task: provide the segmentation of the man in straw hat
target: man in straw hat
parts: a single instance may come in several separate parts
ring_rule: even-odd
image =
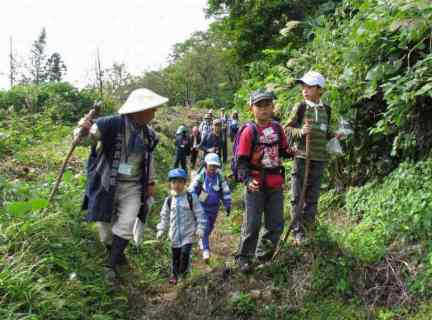
[[[106,279],[111,282],[118,278],[118,266],[126,262],[124,251],[128,243],[133,237],[133,228],[136,218],[139,217],[141,221],[145,221],[148,209],[147,203],[154,193],[154,172],[153,151],[157,143],[156,133],[147,125],[153,118],[158,107],[169,100],[145,88],[141,88],[133,91],[119,110],[117,115],[113,115],[97,119],[94,123],[85,117],[79,121],[79,126],[88,132],[92,145],[91,152],[87,167],[87,182],[82,209],[89,211],[85,220],[97,222],[101,240],[107,247],[109,255],[105,270]]]

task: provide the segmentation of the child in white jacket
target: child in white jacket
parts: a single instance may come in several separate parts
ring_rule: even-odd
[[[187,178],[186,172],[182,169],[177,168],[169,171],[168,178],[170,183],[171,195],[166,198],[160,213],[161,220],[157,227],[157,238],[160,239],[169,227],[169,237],[171,241],[172,253],[172,275],[169,281],[172,284],[176,284],[179,278],[185,276],[190,268],[190,262],[192,247],[195,233],[199,238],[203,238],[206,221],[204,216],[202,207],[196,195],[187,192],[185,187]]]

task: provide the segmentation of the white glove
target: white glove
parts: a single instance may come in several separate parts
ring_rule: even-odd
[[[161,239],[162,239],[164,235],[164,231],[160,230],[159,230],[156,235],[156,239],[160,240]]]
[[[196,234],[201,240],[204,236],[204,230],[202,229],[197,229]]]

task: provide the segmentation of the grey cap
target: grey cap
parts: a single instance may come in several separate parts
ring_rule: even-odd
[[[270,91],[261,90],[257,90],[257,91],[252,92],[250,96],[250,105],[252,105],[258,103],[259,101],[266,100],[272,100],[276,99],[276,97],[274,93]]]

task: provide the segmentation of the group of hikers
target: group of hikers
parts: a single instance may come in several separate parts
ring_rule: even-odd
[[[221,170],[222,163],[227,161],[226,145],[218,140],[223,129],[233,142],[232,177],[245,185],[243,222],[236,261],[241,272],[247,273],[252,271],[256,259],[258,264],[269,262],[279,243],[285,224],[283,214],[284,206],[283,187],[285,176],[282,158],[294,159],[292,178],[292,208],[301,212],[292,229],[295,242],[301,242],[313,227],[317,210],[322,175],[328,159],[326,145],[330,138],[342,139],[341,133],[335,134],[330,128],[330,107],[321,101],[325,80],[319,72],[309,71],[298,81],[304,99],[293,108],[287,123],[283,126],[274,119],[274,104],[276,97],[271,91],[258,90],[251,93],[249,105],[253,118],[239,128],[238,116],[226,117],[223,110],[220,118],[212,119],[212,113],[207,113],[201,126],[193,128],[191,138],[183,128],[178,130],[175,168],[169,171],[167,176],[170,190],[160,212],[160,222],[157,226],[157,238],[161,239],[167,230],[172,248],[172,275],[169,280],[173,285],[190,271],[192,245],[197,237],[205,262],[210,258],[209,238],[214,227],[219,208],[222,203],[226,214],[231,214],[231,195],[229,186]],[[156,110],[169,100],[147,89],[138,89],[133,91],[116,115],[98,118],[94,122],[86,116],[79,121],[79,126],[89,137],[92,142],[90,155],[87,167],[87,183],[82,210],[87,210],[87,220],[97,222],[101,239],[109,253],[105,268],[105,276],[110,282],[118,279],[118,267],[127,261],[124,252],[133,235],[133,229],[136,219],[145,220],[149,210],[149,200],[155,196],[155,171],[154,152],[158,141],[157,136],[149,124],[154,117]],[[183,139],[188,141],[191,151],[191,163],[194,168],[196,159],[192,150],[202,150],[204,157],[203,165],[187,188],[188,176],[184,155],[188,155]],[[306,164],[310,167],[304,201],[300,201]],[[237,128],[229,129],[231,119],[237,120]]]
[[[192,169],[196,169],[199,154],[202,154],[201,160],[209,153],[215,153],[222,158],[223,163],[227,163],[228,153],[228,137],[232,142],[239,128],[239,116],[237,111],[233,111],[229,118],[222,107],[220,117],[214,117],[211,109],[205,115],[201,123],[197,126],[192,127],[191,134],[185,125],[181,125],[176,131],[175,146],[175,155],[174,168],[183,168],[187,173],[187,159],[190,155],[190,165]],[[200,169],[203,165],[203,159],[199,164]]]

